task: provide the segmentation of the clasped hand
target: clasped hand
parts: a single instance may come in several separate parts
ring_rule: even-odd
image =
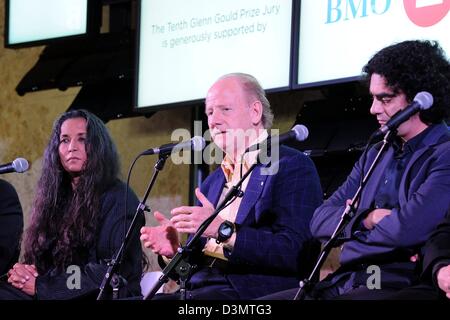
[[[39,276],[35,266],[26,264],[16,263],[13,268],[8,271],[8,282],[13,286],[21,290],[27,294],[33,296],[35,293],[35,289],[36,277]]]

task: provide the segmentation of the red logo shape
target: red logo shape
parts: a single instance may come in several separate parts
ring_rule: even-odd
[[[426,5],[427,1],[413,0],[403,0],[406,13],[411,21],[415,24],[421,27],[429,27],[434,25],[441,21],[447,14],[450,8],[450,0],[432,1],[428,1],[431,5]],[[419,5],[422,1],[423,6]]]

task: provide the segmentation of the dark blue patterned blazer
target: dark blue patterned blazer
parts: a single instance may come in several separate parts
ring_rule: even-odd
[[[317,244],[313,242],[309,229],[310,220],[314,211],[322,203],[322,194],[319,177],[312,161],[302,153],[289,147],[281,146],[279,152],[279,161],[266,165],[258,165],[252,172],[236,217],[237,235],[234,248],[231,252],[225,251],[229,265],[226,277],[242,299],[250,299],[297,286],[299,279],[304,277],[307,270],[315,260]],[[213,204],[217,205],[225,183],[225,178],[222,170],[219,166],[205,181],[202,185],[201,190]],[[263,169],[278,167],[278,172],[273,175],[265,175]],[[204,238],[200,248],[204,245]]]

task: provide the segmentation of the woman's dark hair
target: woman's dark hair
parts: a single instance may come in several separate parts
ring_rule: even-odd
[[[394,93],[403,92],[406,96],[408,102],[412,102],[416,94],[421,91],[427,91],[432,94],[434,101],[433,106],[427,110],[420,111],[420,119],[425,123],[440,123],[448,116],[450,105],[450,63],[443,50],[437,41],[419,40],[406,41],[389,46],[381,50],[375,54],[363,69],[366,77],[366,81],[370,82],[370,78],[374,73],[383,76],[386,80],[389,87],[393,89]]]
[[[64,113],[55,121],[49,143],[44,154],[42,173],[38,183],[36,195],[32,209],[30,226],[25,237],[25,250],[24,257],[25,263],[35,264],[40,272],[44,272],[53,267],[60,269],[72,264],[80,264],[87,258],[89,245],[96,241],[95,237],[99,220],[101,195],[116,181],[119,170],[118,154],[106,127],[99,118],[85,110],[77,110]],[[61,127],[66,120],[74,118],[84,118],[87,123],[87,134],[85,143],[87,159],[75,189],[72,189],[71,178],[62,166],[59,155],[59,150]]]

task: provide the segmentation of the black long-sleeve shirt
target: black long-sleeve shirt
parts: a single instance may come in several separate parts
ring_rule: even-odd
[[[16,191],[12,185],[5,181],[0,179],[0,277],[6,274],[13,265],[18,260],[20,252],[20,240],[23,229],[23,214],[20,202]]]
[[[53,269],[36,278],[36,299],[72,299],[97,296],[101,284],[108,267],[107,263],[116,253],[122,243],[124,232],[124,217],[125,203],[124,205],[126,187],[124,183],[118,182],[103,195],[101,201],[101,215],[96,244],[90,249],[86,264],[69,268],[63,272]],[[121,268],[120,274],[128,283],[120,297],[140,295],[140,282],[142,271],[142,253],[138,230],[144,223],[144,217],[138,217],[137,226],[128,246]],[[127,229],[131,222],[139,202],[136,196],[132,191],[128,190],[127,220]]]

